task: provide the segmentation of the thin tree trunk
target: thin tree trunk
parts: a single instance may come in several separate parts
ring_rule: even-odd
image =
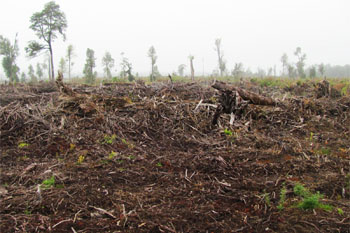
[[[68,56],[69,68],[69,79],[71,79],[71,60],[70,56]]]
[[[190,60],[191,75],[191,80],[194,81],[194,73],[193,60]]]
[[[50,56],[51,66],[51,80],[53,83],[55,79],[54,74],[54,68],[53,57],[53,53],[52,48],[50,43],[49,45]]]
[[[48,61],[48,77],[50,81],[51,79],[51,61],[49,56]]]

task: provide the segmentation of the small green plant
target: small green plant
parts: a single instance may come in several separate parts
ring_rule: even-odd
[[[302,201],[297,205],[299,209],[307,210],[319,208],[327,211],[331,211],[333,208],[332,206],[323,204],[319,201],[323,196],[318,192],[315,194],[313,194],[309,191],[302,185],[300,184],[296,184],[293,190],[295,195],[302,197]]]
[[[136,157],[133,155],[129,155],[126,157],[130,160],[134,160]]]
[[[312,141],[313,139],[314,133],[312,132],[310,132],[310,135],[309,140]]]
[[[225,130],[224,128],[224,132],[226,136],[232,136],[232,131],[226,128]]]
[[[22,149],[29,146],[29,144],[24,142],[20,142],[18,145],[18,148],[21,149]]]
[[[266,193],[266,191],[263,195],[263,197],[265,201],[266,205],[270,207],[271,206],[271,202],[269,193]]]
[[[344,212],[341,208],[337,208],[337,211],[339,215],[343,215],[344,213]]]
[[[49,178],[44,180],[41,185],[41,188],[46,189],[48,189],[54,186],[55,184],[55,176],[53,175]]]
[[[158,167],[162,167],[163,166],[161,162],[159,162],[155,165]]]
[[[294,186],[293,190],[295,195],[296,194],[298,196],[304,197],[305,198],[310,196],[310,192],[302,185],[298,183]]]
[[[319,154],[324,155],[330,155],[331,149],[326,147],[322,147],[318,152]]]
[[[287,190],[284,183],[283,182],[282,190],[281,188],[280,194],[280,198],[279,203],[277,207],[277,209],[281,211],[282,209],[283,211],[286,199],[286,196]]]
[[[79,155],[77,162],[78,165],[82,164],[84,162],[85,158],[85,156],[83,155]]]
[[[117,137],[114,133],[113,135],[109,136],[110,135],[105,135],[103,140],[102,143],[103,144],[113,144]]]
[[[70,151],[73,151],[75,149],[76,145],[72,143],[70,143]]]
[[[342,96],[346,96],[348,93],[348,85],[344,86],[341,90],[341,94]]]
[[[108,155],[108,159],[114,159],[112,158],[116,157],[117,154],[118,153],[113,151]]]

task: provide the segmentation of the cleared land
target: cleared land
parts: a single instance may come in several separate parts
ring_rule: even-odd
[[[350,232],[350,96],[324,96],[321,88],[317,93],[312,83],[301,83],[284,88],[259,86],[254,82],[243,82],[230,85],[261,96],[272,97],[277,104],[270,106],[257,105],[241,100],[235,92],[223,94],[207,84],[197,83],[109,84],[97,87],[78,85],[54,86],[43,83],[35,86],[1,86],[0,129],[1,152],[0,157],[0,232],[228,232]],[[235,117],[223,112],[214,126],[213,120],[217,107],[222,106],[224,99],[239,98],[229,102]]]

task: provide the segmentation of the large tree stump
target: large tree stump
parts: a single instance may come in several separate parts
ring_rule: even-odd
[[[222,113],[230,114],[232,113],[236,115],[242,115],[249,104],[274,106],[277,105],[277,102],[271,98],[262,96],[242,89],[238,87],[230,86],[223,82],[217,81],[211,86],[221,92],[219,100],[219,104],[213,118],[212,124],[216,126],[218,119]]]

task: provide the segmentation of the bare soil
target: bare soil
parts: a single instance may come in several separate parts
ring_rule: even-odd
[[[302,92],[296,89],[260,88],[253,83],[244,82],[231,85],[268,97],[273,97],[279,104],[272,106],[264,106],[249,104],[237,115],[221,114],[216,125],[211,124],[222,93],[204,83],[108,84],[97,87],[69,85],[75,95],[70,95],[50,84],[43,83],[33,86],[0,86],[0,232],[350,232],[350,97],[316,96],[312,85],[304,85]],[[319,208],[305,210],[297,207],[302,198],[293,193],[293,187],[299,183],[313,193],[319,192],[324,195],[319,201],[324,205],[332,205],[332,211]],[[53,177],[55,183],[44,187],[43,182]],[[281,189],[286,188],[286,200],[281,202]]]

